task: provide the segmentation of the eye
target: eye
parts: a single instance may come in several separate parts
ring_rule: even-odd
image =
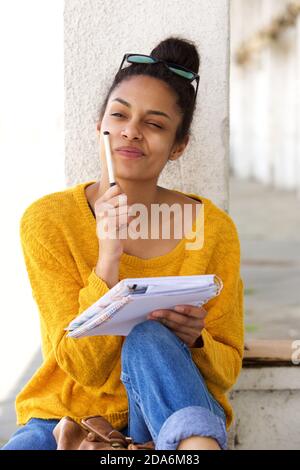
[[[152,123],[148,123],[148,124],[156,127],[160,129],[162,129],[162,127],[156,124]]]
[[[120,113],[115,113],[111,114],[111,116],[120,117],[125,117]],[[154,123],[146,123],[148,124],[156,127],[157,128],[162,129],[162,127]]]

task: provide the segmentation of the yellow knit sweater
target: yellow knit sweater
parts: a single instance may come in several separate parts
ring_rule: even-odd
[[[60,418],[67,415],[78,421],[83,417],[94,415],[103,415],[118,429],[126,427],[128,418],[128,405],[126,391],[120,379],[121,366],[120,362],[121,350],[124,337],[118,336],[87,337],[79,339],[67,338],[65,328],[69,322],[109,290],[108,285],[96,275],[94,270],[98,257],[98,240],[96,234],[96,221],[90,209],[84,191],[85,187],[96,181],[89,181],[64,190],[44,196],[33,203],[25,210],[20,223],[20,234],[25,261],[33,295],[39,309],[42,341],[43,363],[17,397],[16,402],[18,424],[24,424],[31,418]],[[165,255],[144,259],[123,253],[120,264],[120,278],[207,274],[217,274],[223,281],[224,287],[219,296],[209,301],[205,306],[207,313],[205,328],[202,332],[204,347],[191,349],[193,359],[206,381],[209,390],[224,408],[227,416],[227,429],[231,424],[233,415],[226,393],[234,384],[241,369],[244,331],[243,322],[243,283],[240,276],[240,246],[236,228],[231,218],[208,199],[192,194],[186,194],[201,201],[204,205],[204,244],[201,250],[185,250],[185,239],[181,240],[174,249]]]

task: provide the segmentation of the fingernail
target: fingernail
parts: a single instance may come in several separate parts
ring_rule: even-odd
[[[161,316],[160,315],[160,312],[156,311],[155,311],[153,312],[152,312],[151,316],[156,318],[157,317]]]
[[[176,306],[174,309],[175,311],[183,313],[181,312],[184,312],[184,307],[180,306]]]

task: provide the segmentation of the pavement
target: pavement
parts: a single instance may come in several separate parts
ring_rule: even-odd
[[[245,339],[261,338],[266,339],[300,339],[300,201],[295,192],[280,191],[249,180],[240,180],[230,177],[230,200],[229,213],[236,225],[239,234],[241,245],[241,274],[244,282],[245,292]],[[0,448],[16,429],[14,404],[15,396],[33,374],[41,362],[41,355],[39,349],[28,365],[27,369],[18,379],[15,386],[7,392],[7,397],[0,402]]]
[[[229,212],[236,224],[239,233],[241,244],[241,273],[245,288],[245,327],[246,339],[300,339],[300,201],[295,192],[282,191],[260,185],[255,182],[238,180],[232,177],[230,183],[230,205]]]

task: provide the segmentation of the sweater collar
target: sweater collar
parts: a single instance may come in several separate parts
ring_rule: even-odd
[[[121,256],[121,263],[135,267],[146,268],[153,268],[168,264],[170,262],[176,257],[182,255],[185,250],[185,244],[192,242],[184,237],[178,243],[171,251],[166,254],[146,259],[124,253]],[[90,185],[97,182],[95,180],[91,180],[77,185],[73,188],[74,192],[73,193],[81,211],[84,220],[96,234],[96,220],[89,204],[85,192],[85,188]],[[206,218],[210,205],[210,200],[201,196],[191,193],[185,193],[181,191],[175,190],[174,191],[197,200],[204,204],[204,217]],[[201,217],[201,211],[193,225],[193,231],[195,229],[198,218]]]

